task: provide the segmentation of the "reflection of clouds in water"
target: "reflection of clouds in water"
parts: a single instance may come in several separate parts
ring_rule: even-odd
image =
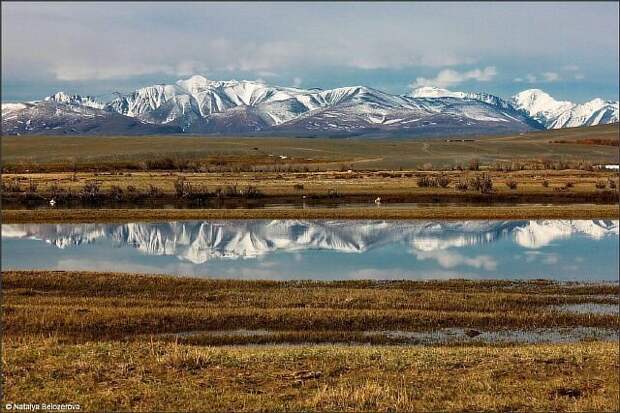
[[[94,271],[127,272],[132,272],[158,274],[167,274],[174,273],[181,276],[186,275],[196,275],[201,273],[196,267],[190,264],[177,262],[167,265],[150,265],[137,263],[133,261],[126,262],[118,260],[98,260],[94,262],[91,260],[84,260],[73,258],[68,259],[60,259],[55,267],[58,269],[80,271]]]
[[[543,264],[552,265],[557,264],[560,260],[559,255],[554,253],[545,253],[538,251],[524,251],[525,259],[525,263],[530,263],[539,262]]]
[[[543,257],[542,262],[546,264],[557,264],[559,261],[559,257],[555,254],[548,254],[544,259]]]
[[[479,269],[481,268],[487,271],[494,271],[497,267],[497,261],[491,257],[486,255],[480,255],[473,257],[467,257],[459,253],[447,250],[441,250],[439,251],[430,251],[426,252],[414,251],[414,255],[420,260],[427,260],[429,259],[436,260],[441,267],[446,268],[454,268],[458,266],[469,266]]]

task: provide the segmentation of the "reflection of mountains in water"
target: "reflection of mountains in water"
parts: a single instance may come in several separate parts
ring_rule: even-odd
[[[180,259],[202,264],[212,258],[250,258],[276,251],[327,250],[349,253],[364,252],[381,246],[400,243],[409,246],[412,251],[431,251],[492,242],[510,236],[516,244],[526,248],[540,248],[557,239],[567,238],[577,234],[596,239],[619,234],[619,221],[606,220],[478,221],[445,222],[441,221],[336,221],[262,220],[258,221],[203,221],[160,223],[100,224],[8,224],[2,226],[2,238],[39,239],[60,248],[89,244],[101,239],[109,239],[119,246],[131,246],[149,255],[175,255]]]

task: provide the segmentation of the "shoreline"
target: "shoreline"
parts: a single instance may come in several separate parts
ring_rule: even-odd
[[[279,208],[267,209],[70,209],[2,210],[2,224],[20,223],[104,223],[137,221],[152,222],[167,220],[236,219],[375,219],[398,220],[435,219],[479,219],[483,220],[492,219],[620,219],[620,209],[619,205],[607,205],[570,204],[566,205],[533,206],[525,205],[514,206],[480,207],[447,206],[410,208],[362,208],[286,209]]]

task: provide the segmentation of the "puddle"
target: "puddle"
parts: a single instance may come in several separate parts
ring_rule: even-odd
[[[567,304],[552,306],[550,308],[565,312],[577,314],[585,314],[608,315],[620,315],[620,308],[618,304],[611,304],[589,303],[583,303],[581,304]]]
[[[470,329],[450,328],[426,332],[389,331],[383,333],[390,337],[400,337],[409,338],[422,344],[447,344],[468,342],[491,343],[522,343],[526,344],[545,343],[569,343],[587,340],[617,340],[620,336],[618,330],[589,327],[570,327],[568,328],[545,328],[529,330],[513,330],[485,331]]]
[[[524,344],[549,343],[571,343],[590,340],[613,341],[620,339],[620,331],[611,329],[590,327],[568,327],[564,328],[544,328],[529,330],[510,330],[488,331],[460,328],[447,328],[438,330],[417,332],[396,330],[392,331],[351,331],[351,340],[337,341],[353,344],[357,342],[368,342],[363,338],[372,339],[385,338],[387,343],[391,343],[418,345],[441,345],[471,343],[500,343],[507,344],[511,343]],[[273,344],[309,344],[313,342],[290,342],[275,339],[279,335],[307,333],[311,335],[311,332],[268,330],[263,329],[257,330],[237,329],[239,330],[197,331],[159,334],[158,337],[204,337],[206,346],[209,338],[227,337],[233,339],[234,337],[245,338],[252,337],[261,338],[261,343],[265,344],[264,338],[272,336],[275,340]],[[317,334],[328,333],[320,331],[316,331]],[[345,334],[349,332],[339,332]]]

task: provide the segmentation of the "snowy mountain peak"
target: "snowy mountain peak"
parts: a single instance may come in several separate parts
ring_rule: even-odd
[[[513,97],[514,102],[521,108],[531,113],[538,113],[554,111],[572,105],[572,102],[558,101],[545,92],[539,89],[529,89],[519,93]]]
[[[76,94],[70,95],[62,91],[59,91],[54,94],[45,98],[44,97],[44,101],[70,105],[77,106],[84,106],[92,108],[102,109],[104,106],[104,104],[95,100],[95,99],[89,96],[81,96]]]
[[[436,87],[432,86],[425,86],[414,89],[409,95],[414,98],[432,98],[451,97],[462,98],[465,94],[461,92],[453,92],[446,89]]]
[[[176,84],[183,89],[193,94],[205,89],[210,85],[211,81],[205,77],[200,75],[194,75],[187,79],[177,81]]]
[[[54,94],[45,98],[44,100],[47,101],[52,101],[60,103],[70,103],[72,99],[72,97],[68,95],[64,92],[63,91],[59,91]]]
[[[540,89],[529,89],[519,93],[511,99],[515,107],[524,112],[542,124],[548,129],[554,129],[568,127],[588,126],[618,122],[618,102],[605,101],[599,98],[594,99],[583,104],[578,104],[568,101],[559,101]]]

